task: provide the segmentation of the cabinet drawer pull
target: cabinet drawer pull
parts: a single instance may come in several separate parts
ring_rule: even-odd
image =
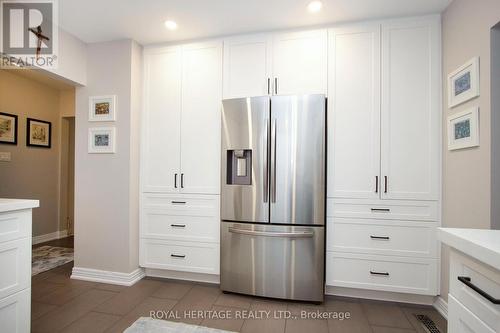
[[[183,224],[171,224],[171,227],[184,228],[187,226]]]
[[[186,256],[185,255],[171,254],[171,257],[176,258],[185,258]]]
[[[374,212],[378,212],[389,213],[390,211],[390,209],[386,208],[371,208],[371,211]]]
[[[172,204],[182,204],[182,205],[186,204],[186,201],[171,201]]]
[[[458,280],[463,283],[467,286],[475,291],[480,295],[492,303],[497,305],[500,304],[500,299],[497,299],[493,297],[472,283],[470,277],[460,276],[458,276]]]
[[[383,276],[388,276],[391,275],[387,272],[382,272],[370,271],[371,276],[372,275]]]
[[[390,240],[390,237],[386,236],[375,236],[371,235],[370,238],[376,240]]]

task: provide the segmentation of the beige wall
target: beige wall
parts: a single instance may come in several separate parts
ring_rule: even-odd
[[[75,267],[127,273],[138,268],[138,156],[138,146],[141,79],[141,47],[131,40],[124,40],[102,43],[89,44],[87,48],[89,56],[87,60],[87,85],[77,89],[76,95],[75,164]],[[87,144],[89,127],[112,126],[116,127],[116,154],[88,154]],[[116,121],[103,123],[88,122],[88,97],[97,95],[117,95]]]
[[[443,58],[443,220],[443,226],[447,227],[470,228],[480,228],[487,229],[491,227],[491,220],[490,216],[492,207],[491,192],[491,128],[490,39],[490,30],[500,19],[500,0],[454,0],[443,14],[442,23]],[[481,96],[452,109],[448,109],[447,94],[447,75],[474,56],[480,56],[480,82]],[[447,117],[452,114],[466,109],[478,105],[480,109],[480,147],[455,151],[447,151]],[[445,247],[442,254],[442,275],[441,294],[446,300],[448,291],[448,274],[449,252]]]
[[[18,142],[16,146],[12,145],[0,144],[0,151],[11,152],[12,162],[0,162],[0,197],[21,198],[31,198],[40,200],[40,208],[34,210],[33,217],[33,236],[51,233],[65,229],[59,227],[59,194],[60,170],[59,166],[60,152],[60,108],[63,104],[67,113],[75,112],[69,100],[74,97],[74,92],[69,91],[63,93],[57,88],[24,75],[20,75],[14,71],[0,70],[0,112],[12,113],[18,115]],[[51,149],[26,147],[26,125],[28,117],[52,122]]]

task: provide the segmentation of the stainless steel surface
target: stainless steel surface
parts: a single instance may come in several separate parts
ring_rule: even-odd
[[[271,96],[271,115],[274,135],[271,146],[271,182],[272,186],[271,193],[270,219],[271,223],[286,224],[314,225],[325,225],[325,184],[326,146],[325,140],[326,100],[324,95],[306,95],[302,96]]]
[[[323,301],[324,291],[324,227],[285,226],[275,225],[221,222],[221,290],[267,297],[319,302]],[[305,233],[308,237],[294,237],[289,235]]]
[[[267,173],[268,135],[267,131],[270,112],[270,100],[268,96],[223,100],[222,121],[222,157],[221,212],[221,219],[233,221],[258,222],[269,222],[269,204],[265,199],[268,194],[267,185]],[[252,150],[251,185],[237,185],[227,184],[227,150]]]

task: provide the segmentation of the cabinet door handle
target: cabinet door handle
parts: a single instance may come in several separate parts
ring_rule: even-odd
[[[275,93],[277,96],[278,92],[278,79],[276,76],[274,80],[275,81],[274,83]]]
[[[171,201],[172,204],[184,204],[182,205],[186,204],[186,201]]]
[[[381,272],[371,271],[370,269],[370,273],[371,275],[384,276],[388,276],[391,275],[387,272]]]
[[[388,213],[390,212],[390,209],[386,208],[371,208],[372,213],[373,212]]]
[[[174,188],[177,188],[177,173],[175,173],[174,176]]]
[[[171,224],[171,227],[184,228],[186,227],[186,225],[180,224]]]
[[[389,177],[385,176],[384,177],[385,186],[384,193],[387,193],[388,191],[388,178]]]
[[[270,95],[270,78],[267,78],[267,94]]]
[[[185,174],[181,173],[181,188],[184,188],[184,175]]]
[[[471,282],[471,278],[469,277],[462,276],[458,276],[458,280],[463,283],[467,286],[475,291],[480,295],[492,303],[497,305],[500,304],[500,299],[497,299],[487,293],[483,290],[478,287]]]
[[[185,255],[171,254],[171,257],[176,258],[184,258],[187,256]]]
[[[379,177],[377,176],[375,176],[376,181],[375,188],[375,193],[378,193],[378,189]]]
[[[390,240],[390,237],[386,236],[377,236],[371,235],[370,238],[374,240]]]

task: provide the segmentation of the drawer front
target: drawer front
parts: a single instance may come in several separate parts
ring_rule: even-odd
[[[218,195],[178,195],[156,194],[143,194],[142,201],[142,209],[143,213],[153,213],[178,216],[201,216],[219,218],[219,214],[220,208]]]
[[[427,221],[438,221],[439,214],[437,202],[429,201],[418,201],[374,200],[363,200],[329,199],[327,203],[327,214],[332,217],[353,218],[387,219],[396,220]]]
[[[436,224],[427,222],[408,222],[367,219],[328,218],[327,239],[327,250],[330,251],[387,255],[417,257],[437,258],[438,252],[438,243],[436,233]]]
[[[30,333],[31,313],[31,304],[30,300],[31,296],[31,290],[29,288],[8,297],[0,299],[0,323],[1,331],[3,332]]]
[[[427,259],[396,257],[389,257],[369,255],[357,255],[332,252],[327,252],[326,269],[327,272],[326,277],[327,285],[333,286],[408,293],[424,295],[437,295],[437,279],[438,259]]]
[[[16,240],[0,244],[0,265],[1,269],[0,280],[0,298],[3,298],[29,287],[31,280],[31,239],[26,238]]]
[[[216,217],[194,216],[166,215],[157,212],[148,211],[143,213],[143,219],[141,225],[141,237],[146,238],[180,240],[180,241],[219,242],[220,227],[220,222]]]
[[[455,298],[449,293],[448,302],[448,332],[457,333],[492,333],[499,332],[498,330],[494,330],[481,320],[473,313],[462,304]]]
[[[452,250],[450,254],[450,293],[462,304],[490,327],[500,332],[500,305],[494,304],[466,285],[457,279],[459,277],[465,277],[470,278],[470,282],[488,294],[497,299],[500,299],[500,272],[456,251]]]
[[[22,238],[31,238],[31,210],[22,210],[20,211],[12,212],[0,213],[0,243]]]
[[[141,266],[148,268],[173,270],[199,273],[214,274],[219,274],[219,244],[207,243],[172,242],[160,240],[145,239],[141,239]]]

